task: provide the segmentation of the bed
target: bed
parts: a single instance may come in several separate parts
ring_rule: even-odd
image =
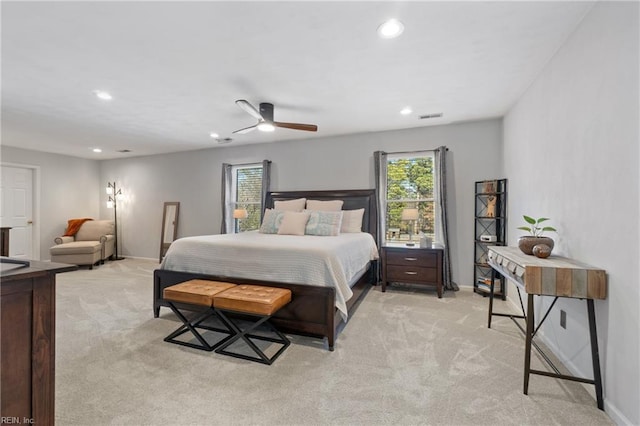
[[[326,275],[325,280],[310,272],[298,277],[289,275],[281,276],[274,272],[281,269],[272,267],[273,258],[266,256],[256,256],[257,247],[237,246],[238,240],[257,239],[256,246],[265,245],[269,253],[270,239],[279,238],[284,250],[293,250],[292,242],[297,237],[287,236],[269,236],[255,232],[246,235],[193,237],[177,240],[174,254],[166,257],[160,268],[154,271],[154,316],[158,318],[161,306],[168,306],[162,298],[163,289],[174,284],[195,278],[287,288],[292,291],[292,302],[275,314],[271,321],[285,332],[326,338],[329,350],[333,350],[338,331],[354,313],[357,306],[372,285],[376,283],[378,262],[373,259],[361,268],[356,268],[357,262],[349,266],[346,274],[336,273],[332,268],[320,272],[320,261],[316,273]],[[304,198],[321,201],[340,199],[344,201],[343,210],[352,210],[364,208],[362,231],[368,235],[341,234],[337,237],[301,237],[307,239],[324,239],[322,244],[313,243],[315,252],[323,246],[339,245],[348,252],[355,252],[348,248],[355,240],[371,239],[377,256],[377,214],[375,190],[338,190],[334,191],[302,191],[272,192],[268,194],[265,208],[272,208],[275,202]],[[235,254],[244,253],[247,258],[268,260],[262,265],[256,260],[243,270],[230,268],[224,258]],[[286,257],[287,261],[313,265],[314,260],[303,253]],[[222,257],[206,266],[203,261],[207,256]],[[207,248],[208,240],[216,240],[216,247]],[[285,271],[299,268],[286,267],[285,263]]]

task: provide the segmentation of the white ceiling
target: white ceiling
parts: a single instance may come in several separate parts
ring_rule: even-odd
[[[1,2],[2,35],[2,144],[87,158],[103,159],[200,149],[221,145],[208,136],[213,130],[236,145],[416,127],[502,116],[523,92],[594,4],[581,2],[73,2]],[[255,124],[255,120],[233,103],[245,98],[257,107],[260,102],[274,102],[276,121],[318,124],[318,133],[279,129],[269,134],[256,131],[243,135],[232,135],[232,131]],[[392,16],[405,24],[405,32],[397,39],[380,39],[375,28]],[[91,94],[96,88],[112,93],[114,100],[103,102]],[[438,112],[445,114],[440,119],[420,120],[417,116]],[[405,117],[398,112],[409,105],[415,113]],[[94,146],[104,149],[101,154],[92,153]]]

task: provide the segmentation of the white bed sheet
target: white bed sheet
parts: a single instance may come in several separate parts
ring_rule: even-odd
[[[332,286],[336,288],[336,306],[345,322],[347,318],[346,302],[353,296],[349,283],[367,266],[370,261],[378,259],[378,250],[373,237],[367,233],[347,233],[336,236],[302,236],[263,234],[255,231],[235,234],[210,235],[180,238],[172,243],[164,258],[160,269],[280,282],[293,283],[322,286]]]

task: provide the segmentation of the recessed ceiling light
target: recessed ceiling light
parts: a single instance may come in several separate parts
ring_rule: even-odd
[[[209,135],[210,137],[215,139],[219,138],[219,134],[214,132],[211,132]]]
[[[411,107],[406,106],[408,107],[403,108],[400,112],[400,114],[404,115],[408,115],[412,113],[413,112],[411,108]]]
[[[99,90],[94,90],[93,92],[95,96],[102,100],[112,100],[112,95],[105,91]]]
[[[265,132],[271,132],[275,130],[275,127],[270,123],[266,122],[262,122],[257,125],[258,130]]]
[[[390,19],[379,26],[377,30],[380,37],[390,39],[388,38],[393,38],[397,37],[402,34],[404,29],[404,25],[399,21],[395,19]]]
[[[102,151],[102,149],[98,148],[94,148],[93,151],[95,153],[101,153]]]

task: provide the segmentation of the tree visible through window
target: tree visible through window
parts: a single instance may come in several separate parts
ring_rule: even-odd
[[[409,239],[418,241],[420,232],[436,240],[436,227],[435,200],[437,199],[436,188],[434,184],[434,156],[430,153],[416,154],[410,157],[389,156],[387,163],[387,201],[386,224],[386,239],[390,241],[408,241]],[[417,209],[417,218],[413,219],[415,211],[405,209]],[[405,212],[403,221],[403,211]]]
[[[254,164],[256,165],[238,166],[233,168],[233,189],[234,195],[233,209],[247,209],[248,217],[244,219],[236,219],[237,222],[234,228],[240,232],[258,229],[260,225],[261,203],[262,181],[262,176],[263,168],[261,164]]]

